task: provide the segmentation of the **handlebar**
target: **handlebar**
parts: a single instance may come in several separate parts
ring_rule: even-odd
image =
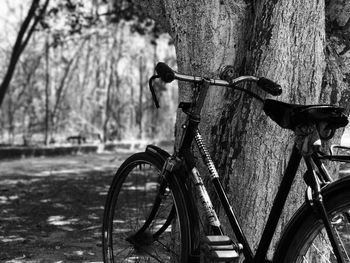
[[[260,77],[257,82],[257,85],[265,91],[270,94],[274,96],[278,96],[281,95],[282,91],[282,89],[280,85],[276,83],[269,79],[262,77]]]
[[[251,81],[257,83],[257,86],[264,90],[266,92],[274,96],[278,96],[282,93],[282,89],[280,85],[268,79],[263,77],[259,78],[254,76],[241,76],[237,78],[228,81],[220,79],[214,79],[206,78],[195,76],[187,75],[178,73],[173,70],[166,64],[162,62],[160,62],[156,65],[155,70],[157,74],[151,78],[149,82],[152,95],[154,101],[158,109],[159,105],[152,83],[155,78],[159,78],[166,83],[169,83],[175,80],[197,83],[206,82],[210,85],[229,87],[237,89],[236,85],[242,82]],[[248,93],[253,96],[262,99],[255,94],[247,90],[239,88],[241,90]]]

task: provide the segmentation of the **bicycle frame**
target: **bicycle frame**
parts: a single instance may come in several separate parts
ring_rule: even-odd
[[[258,246],[256,253],[254,254],[241,228],[237,218],[229,202],[226,194],[221,183],[216,169],[198,129],[198,125],[200,121],[200,113],[208,87],[204,82],[200,87],[201,91],[196,100],[197,104],[193,104],[192,111],[187,111],[187,107],[183,106],[183,110],[187,115],[187,123],[181,127],[184,129],[179,148],[174,155],[183,158],[190,173],[198,192],[205,213],[214,233],[217,234],[222,234],[221,226],[208,194],[197,169],[191,149],[192,142],[195,141],[197,145],[202,158],[209,171],[210,178],[230,223],[231,228],[234,232],[238,242],[243,245],[242,251],[245,258],[245,262],[253,263],[264,262],[275,231],[284,206],[299,166],[302,156],[296,146],[294,146],[280,185],[276,195]],[[317,154],[313,154],[312,157],[305,159],[308,169],[313,175],[317,176],[321,182],[328,183],[332,180],[323,164],[317,156]],[[325,223],[326,227],[331,225],[326,214],[322,214],[322,219]],[[316,177],[311,188],[321,188]],[[334,234],[329,232],[332,245],[334,242]],[[335,244],[335,253],[339,253],[337,246]],[[315,165],[320,172],[316,175]],[[320,206],[324,208],[321,200]],[[309,177],[308,181],[313,181]]]
[[[262,262],[265,258],[283,208],[298,168],[301,158],[298,150],[294,147],[286,170],[271,210],[256,253],[254,256],[251,248],[242,230],[229,202],[226,194],[219,179],[215,168],[211,160],[205,161],[209,159],[203,158],[203,159],[209,171],[212,183],[219,198],[230,223],[230,225],[234,232],[238,242],[243,245],[243,253],[247,262]],[[194,164],[193,157],[190,153],[190,149],[182,148],[182,150],[186,164],[190,168],[192,175],[195,179],[197,184],[202,185],[199,173]],[[207,220],[212,223],[211,225],[214,232],[220,234],[221,232],[220,223],[216,220],[211,220]],[[205,202],[201,201],[207,206],[203,209],[205,210],[213,211],[210,200],[209,201],[204,199]],[[197,139],[197,145],[202,153],[205,153],[203,141]],[[201,187],[199,195],[205,197],[209,195],[206,192],[205,187]],[[199,131],[196,130],[195,134],[199,137]],[[210,216],[215,218],[216,214]]]

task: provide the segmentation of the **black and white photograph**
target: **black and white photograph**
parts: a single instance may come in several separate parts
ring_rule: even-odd
[[[316,263],[350,263],[350,0],[0,0],[0,262],[7,263]]]

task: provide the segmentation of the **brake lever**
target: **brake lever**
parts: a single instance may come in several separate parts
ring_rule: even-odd
[[[157,78],[159,78],[159,76],[157,75],[153,75],[149,80],[149,86],[152,96],[152,98],[156,107],[156,108],[160,108],[159,102],[154,89],[153,84],[153,80]]]

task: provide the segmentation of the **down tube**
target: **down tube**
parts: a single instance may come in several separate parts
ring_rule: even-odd
[[[211,180],[222,205],[232,228],[239,243],[243,244],[243,253],[247,262],[252,262],[253,258],[253,254],[248,242],[241,228],[237,218],[230,204],[226,194],[219,179],[219,175],[209,154],[209,152],[197,128],[195,132],[195,140],[200,153],[203,160],[209,171]]]
[[[258,263],[264,262],[269,247],[274,233],[276,229],[278,222],[286,201],[287,197],[289,193],[301,160],[301,155],[295,145],[294,145],[291,156],[286,169],[280,186],[274,201],[264,230],[253,262]]]

